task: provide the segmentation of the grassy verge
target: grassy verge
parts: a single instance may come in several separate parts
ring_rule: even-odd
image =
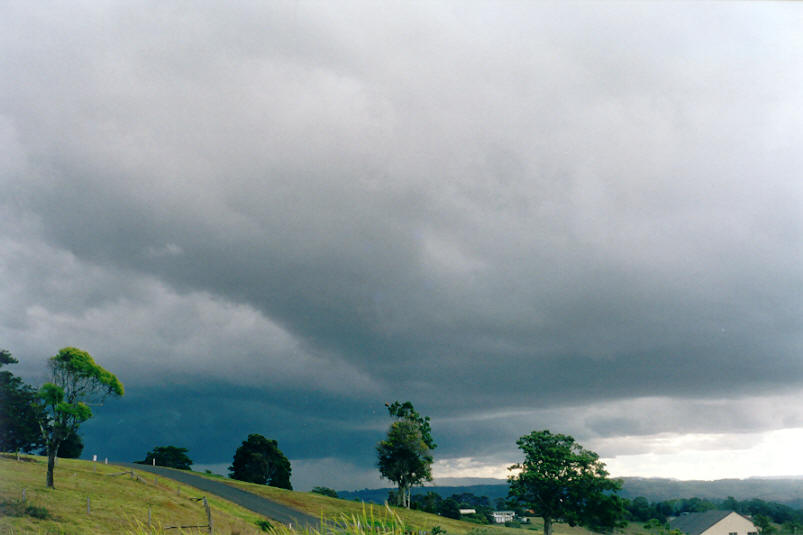
[[[46,458],[34,456],[24,456],[26,461],[16,461],[14,456],[0,456],[0,535],[35,534],[84,535],[134,532],[139,527],[146,528],[150,509],[152,526],[195,525],[206,524],[206,514],[200,502],[190,499],[204,495],[203,491],[143,472],[134,472],[140,476],[132,479],[130,475],[110,475],[121,472],[121,468],[86,461],[59,459],[55,474],[55,489],[48,489],[45,484]],[[212,496],[207,496],[211,508],[215,533],[249,535],[263,533],[256,523],[264,518],[232,503]],[[205,529],[183,529],[182,533],[206,533]],[[168,535],[176,534],[178,530],[167,530]],[[25,501],[21,500],[25,489]]]

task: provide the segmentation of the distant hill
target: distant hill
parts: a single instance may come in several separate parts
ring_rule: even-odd
[[[720,500],[732,496],[738,500],[758,499],[785,504],[803,510],[803,476],[794,478],[767,478],[727,479],[711,481],[686,481],[658,478],[622,478],[624,482],[622,496],[631,499],[642,496],[653,502],[695,497],[714,500]],[[504,480],[487,478],[444,478],[434,481],[435,485],[415,488],[413,494],[424,494],[431,491],[445,497],[464,492],[489,497],[492,503],[497,497],[507,497],[507,484]],[[357,499],[370,503],[382,503],[387,499],[389,488],[348,491],[337,491],[340,497],[346,499]]]
[[[731,495],[738,500],[758,499],[786,504],[799,509],[803,508],[803,477],[796,478],[766,478],[726,479],[710,481],[686,481],[652,478],[624,478],[624,486],[622,496],[632,498],[643,496],[652,501],[663,501],[676,498],[700,497],[706,499],[724,499]]]

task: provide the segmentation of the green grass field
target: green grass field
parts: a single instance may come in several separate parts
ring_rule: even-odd
[[[45,484],[46,458],[23,455],[24,461],[16,461],[14,456],[4,455],[0,460],[0,535],[33,534],[86,535],[119,533],[126,534],[164,533],[168,535],[179,533],[207,533],[206,528],[175,530],[146,530],[149,507],[153,526],[198,525],[207,523],[202,503],[190,499],[203,496],[202,491],[146,472],[135,472],[139,477],[112,474],[122,472],[123,468],[78,460],[59,459],[55,474],[55,489],[47,489]],[[345,531],[358,535],[369,525],[379,526],[383,534],[426,531],[431,532],[436,526],[450,535],[522,535],[541,531],[540,519],[534,519],[531,525],[521,529],[475,524],[421,512],[395,508],[390,509],[303,492],[296,492],[206,475],[311,515],[333,521],[352,519],[352,527]],[[215,533],[225,535],[249,535],[263,532],[257,523],[264,518],[230,502],[208,495]],[[590,535],[589,531],[557,524],[554,535]],[[626,535],[650,535],[647,531],[635,525],[626,530]],[[281,530],[273,535],[290,535],[287,530]],[[26,502],[20,502],[25,488]],[[87,514],[87,497],[90,501],[90,512]]]
[[[190,499],[204,495],[201,491],[163,478],[155,480],[153,475],[138,471],[139,479],[133,479],[128,475],[112,476],[123,468],[78,460],[59,459],[55,474],[55,489],[47,489],[45,484],[46,458],[26,455],[23,463],[12,457],[0,457],[0,535],[13,534],[59,534],[67,535],[125,533],[135,533],[138,525],[147,525],[149,507],[153,526],[195,525],[206,524],[206,516],[202,503]],[[227,501],[208,495],[215,533],[248,535],[262,532],[256,524],[262,517]],[[42,508],[45,518],[28,515],[16,516],[26,507],[33,507],[34,516]],[[205,530],[185,529],[182,533],[205,533]],[[23,488],[26,495],[26,503],[20,506]],[[90,512],[87,514],[87,497],[90,501]],[[178,531],[170,529],[164,533],[174,534]]]

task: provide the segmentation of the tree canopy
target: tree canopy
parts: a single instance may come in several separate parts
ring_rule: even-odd
[[[69,435],[76,432],[81,423],[92,417],[88,403],[101,404],[108,396],[122,396],[124,392],[123,385],[114,375],[95,363],[92,357],[86,352],[73,347],[65,347],[48,360],[52,382],[45,383],[39,390],[40,405],[43,409],[43,418],[40,422],[40,429],[45,442],[48,457],[47,486],[52,488],[54,484],[54,473],[55,461],[59,448]]]
[[[236,451],[234,456],[233,463],[229,468],[231,478],[243,481],[262,484],[292,490],[292,486],[290,482],[291,470],[291,464],[285,455],[280,451],[276,440],[268,439],[258,434],[250,434]]]
[[[62,458],[75,459],[80,457],[84,447],[83,441],[80,435],[75,431],[73,431],[63,440],[58,450],[57,457]],[[48,452],[44,449],[42,453],[45,454]]]
[[[44,446],[44,442],[38,422],[43,418],[42,408],[35,404],[37,397],[35,389],[8,371],[2,370],[0,374],[0,451],[13,451],[32,452]],[[0,366],[18,363],[8,350],[0,349]]]
[[[389,427],[386,439],[377,444],[378,465],[381,476],[395,483],[399,489],[395,496],[398,505],[410,508],[412,486],[432,480],[431,471],[432,457],[431,450],[437,447],[432,438],[429,417],[422,417],[409,401],[402,403],[397,401],[387,406],[390,416],[397,419]]]
[[[533,432],[518,439],[517,444],[524,454],[523,462],[510,466],[519,473],[509,477],[509,498],[533,510],[536,515],[544,517],[544,535],[551,535],[553,521],[565,522],[572,526],[581,525],[595,531],[609,531],[621,524],[623,516],[623,502],[616,494],[621,488],[621,481],[610,479],[604,465],[597,454],[581,447],[571,436],[553,433],[546,430]]]
[[[338,498],[338,494],[334,489],[327,487],[319,486],[315,486],[311,492],[334,498]]]
[[[191,470],[191,466],[194,462],[187,456],[188,449],[186,448],[169,445],[167,446],[159,446],[148,452],[144,460],[135,462],[139,464],[153,464],[154,460],[156,465],[161,466],[185,470]]]

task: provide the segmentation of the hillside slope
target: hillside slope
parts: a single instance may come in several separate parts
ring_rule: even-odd
[[[129,475],[112,475],[124,471],[119,467],[79,460],[59,459],[55,474],[55,489],[48,489],[45,484],[46,458],[34,456],[24,456],[25,461],[17,461],[9,456],[0,456],[0,534],[13,533],[58,533],[62,535],[128,533],[139,524],[147,525],[149,508],[153,526],[171,526],[206,525],[206,515],[202,502],[191,499],[207,496],[216,532],[246,535],[262,533],[256,523],[266,519],[245,509],[189,486],[140,472],[134,479]],[[15,516],[27,507],[35,507],[29,513]],[[24,489],[26,501],[20,505]]]

